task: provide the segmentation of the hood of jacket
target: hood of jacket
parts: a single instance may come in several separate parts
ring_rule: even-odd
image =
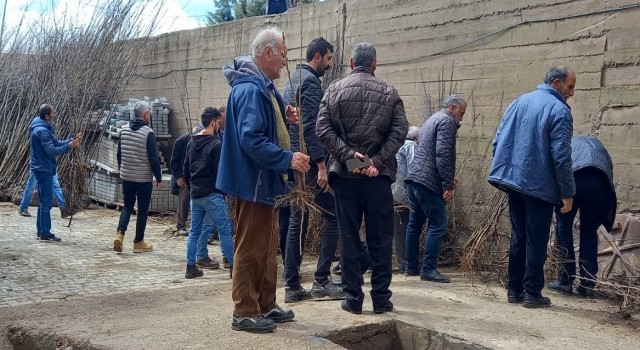
[[[216,142],[221,142],[217,134],[198,134],[192,136],[190,141],[191,145],[196,151],[201,152],[211,146]]]
[[[134,119],[129,122],[129,126],[132,131],[134,131],[138,130],[144,126],[148,125],[144,120],[140,119]]]
[[[52,132],[53,134],[53,128],[51,124],[40,117],[36,116],[32,121],[30,124],[29,129],[31,135],[37,127],[43,127]]]
[[[248,80],[256,81],[263,84],[268,87],[273,85],[273,81],[258,67],[251,56],[241,56],[234,59],[233,66],[229,65],[225,65],[223,68],[223,73],[229,85],[233,86],[238,83]]]

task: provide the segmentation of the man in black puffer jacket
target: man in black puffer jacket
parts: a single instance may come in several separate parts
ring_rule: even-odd
[[[449,277],[442,274],[436,269],[441,240],[446,232],[448,223],[446,209],[446,203],[452,198],[452,194],[456,186],[455,172],[456,164],[456,142],[457,132],[466,110],[467,103],[460,95],[452,95],[445,99],[442,109],[427,119],[421,129],[417,148],[414,160],[410,166],[406,180],[411,211],[407,227],[406,242],[406,262],[405,273],[409,276],[415,276],[419,274],[422,280],[438,282],[449,282]],[[418,271],[418,246],[422,229],[427,219],[429,223],[426,241],[422,268]]]
[[[392,311],[390,284],[392,275],[392,246],[394,226],[391,184],[394,180],[397,169],[395,155],[403,144],[408,130],[408,125],[402,100],[394,87],[374,76],[376,65],[376,50],[370,43],[360,43],[354,47],[350,61],[352,71],[349,76],[331,85],[327,90],[320,105],[316,129],[318,137],[329,153],[329,182],[335,193],[341,252],[342,282],[346,299],[342,304],[343,310],[357,314],[361,314],[364,297],[362,290],[363,278],[361,270],[361,245],[359,233],[364,214],[367,244],[372,263],[371,296],[375,314]],[[349,173],[347,163],[355,158],[364,159],[366,155],[371,159],[370,164],[364,168],[362,162]]]
[[[309,224],[308,213],[301,214],[299,208],[292,206],[285,247],[284,273],[286,286],[285,293],[285,303],[295,302],[307,299],[327,297],[335,299],[345,296],[340,287],[332,283],[330,276],[330,269],[338,241],[338,226],[335,214],[335,200],[329,189],[326,165],[326,152],[317,137],[315,130],[319,107],[323,94],[320,78],[332,66],[333,46],[325,39],[321,37],[313,39],[307,48],[306,59],[307,63],[299,65],[285,88],[283,98],[285,103],[300,108],[304,142],[306,146],[306,153],[311,157],[311,167],[305,178],[305,183],[316,191],[315,201],[322,210],[322,217],[324,222],[319,255],[314,281],[310,293],[300,285],[300,267],[302,259],[302,251]],[[299,127],[297,123],[289,126],[292,151],[300,151]]]

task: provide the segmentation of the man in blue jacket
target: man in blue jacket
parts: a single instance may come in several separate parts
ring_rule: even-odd
[[[536,90],[519,97],[507,107],[493,142],[494,157],[489,177],[489,183],[508,193],[510,219],[512,227],[508,274],[508,301],[513,304],[522,302],[525,307],[546,307],[551,305],[550,299],[541,295],[541,291],[544,286],[544,265],[547,255],[547,248],[554,204],[562,203],[561,213],[571,212],[575,186],[571,165],[571,138],[573,130],[571,110],[566,101],[574,94],[576,74],[568,67],[555,67],[546,73],[543,84],[539,85]]]
[[[31,138],[30,142],[31,150],[30,163],[31,171],[33,172],[38,183],[39,202],[37,216],[37,231],[40,235],[40,240],[47,242],[61,242],[60,238],[51,233],[51,217],[50,213],[52,205],[53,193],[53,178],[56,174],[57,168],[55,156],[69,152],[78,146],[82,137],[82,132],[75,136],[77,137],[64,140],[56,139],[53,132],[52,122],[57,118],[57,110],[52,106],[44,103],[39,110],[38,117],[34,118],[29,127]]]
[[[285,86],[284,98],[286,103],[299,107],[302,119],[304,143],[311,159],[311,168],[304,180],[307,186],[313,187],[316,193],[315,202],[322,210],[323,227],[318,262],[311,291],[305,290],[300,283],[300,267],[302,259],[302,252],[309,224],[308,212],[301,215],[299,208],[292,207],[285,247],[285,303],[295,302],[316,297],[342,298],[344,295],[341,288],[330,280],[330,268],[338,243],[338,226],[335,214],[335,199],[329,188],[326,164],[327,153],[317,137],[315,129],[320,102],[324,96],[320,79],[332,66],[333,46],[325,38],[319,37],[312,40],[307,48],[306,63],[298,66],[296,71],[292,73],[292,81]],[[292,150],[297,151],[301,149],[298,124],[293,124],[289,127]]]
[[[278,236],[274,226],[274,205],[277,197],[285,194],[285,176],[289,168],[303,173],[309,170],[309,157],[299,152],[291,152],[288,132],[285,122],[296,122],[298,113],[290,106],[285,107],[282,98],[276,89],[273,80],[279,78],[281,68],[287,64],[283,33],[277,28],[266,28],[258,33],[251,46],[252,56],[237,57],[232,66],[224,66],[223,71],[228,82],[232,87],[227,106],[226,125],[216,186],[221,191],[237,198],[236,211],[236,226],[232,296],[235,306],[231,329],[259,333],[273,332],[277,323],[291,321],[294,317],[293,311],[279,307],[275,300],[277,279],[277,256]]]
[[[580,282],[578,289],[579,294],[586,297],[592,297],[595,293],[594,289],[598,265],[597,259],[598,247],[598,228],[602,224],[608,231],[612,230],[616,214],[617,202],[615,187],[613,181],[613,163],[604,145],[597,139],[586,136],[574,136],[571,141],[572,153],[572,166],[576,189],[572,210],[567,213],[563,214],[556,207],[557,229],[557,242],[564,262],[559,266],[558,279],[549,283],[549,289],[568,295],[572,294],[573,283],[576,273],[575,250],[573,240],[573,223],[578,210],[580,210],[580,246],[579,250]]]

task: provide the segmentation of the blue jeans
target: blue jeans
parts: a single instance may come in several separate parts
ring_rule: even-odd
[[[405,269],[407,273],[413,273],[418,272],[418,262],[419,242],[423,226],[428,218],[428,228],[425,246],[423,263],[420,273],[424,274],[436,269],[439,252],[440,244],[446,232],[448,224],[448,220],[446,210],[446,205],[441,195],[434,192],[421,185],[414,183],[407,183],[407,189],[411,210],[407,227],[406,240],[406,265]]]
[[[22,199],[20,205],[20,210],[27,210],[33,194],[33,192],[36,188],[38,184],[36,177],[33,171],[30,172],[24,191]],[[59,209],[63,209],[65,205],[65,201],[61,187],[59,181],[57,174],[53,176],[53,195],[55,196]]]
[[[218,230],[224,257],[226,257],[230,265],[233,265],[233,242],[230,225],[227,216],[226,202],[222,194],[218,193],[213,193],[209,195],[201,198],[191,198],[191,226],[187,243],[187,265],[195,265],[196,261],[208,257],[207,241],[209,237],[208,233],[203,234],[203,223],[206,217],[215,225]]]
[[[201,235],[208,237],[204,244],[198,243],[197,250],[196,259],[199,260],[208,256],[208,249],[207,244],[208,240],[213,239],[214,233],[214,226],[213,222],[209,216],[205,216],[202,224],[202,228]],[[225,246],[221,244],[220,249],[223,257],[227,257],[229,254],[233,256],[233,249],[229,252],[225,251]],[[230,229],[233,236],[233,224],[232,219],[228,218]]]
[[[52,205],[53,195],[53,175],[47,173],[35,172],[35,177],[37,182],[39,197],[37,217],[37,231],[43,236],[47,236],[51,235],[51,217],[50,213]]]

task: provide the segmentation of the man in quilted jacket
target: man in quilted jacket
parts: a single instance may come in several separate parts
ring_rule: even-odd
[[[371,291],[374,313],[382,313],[392,311],[390,284],[392,275],[393,203],[391,184],[395,180],[396,168],[395,155],[404,142],[408,129],[403,103],[395,88],[373,75],[376,68],[376,49],[369,43],[355,44],[350,61],[352,72],[345,78],[331,85],[327,90],[321,102],[315,131],[330,156],[328,162],[330,186],[334,189],[340,240],[343,290],[346,298],[342,304],[343,310],[357,314],[361,314],[364,297],[362,290],[363,278],[361,268],[361,245],[359,232],[364,214],[366,233],[366,242],[372,262]],[[371,163],[362,162],[349,171],[346,163],[356,158],[364,160],[367,155]]]
[[[510,220],[512,227],[508,272],[508,302],[519,303],[530,308],[551,306],[550,299],[541,295],[544,284],[544,265],[547,255],[547,248],[554,205],[561,203],[561,213],[567,213],[571,211],[576,188],[572,171],[571,140],[573,131],[571,110],[566,100],[574,94],[576,74],[568,67],[554,67],[544,76],[544,83],[539,85],[535,91],[520,96],[507,107],[493,142],[494,157],[488,181],[508,194]]]

